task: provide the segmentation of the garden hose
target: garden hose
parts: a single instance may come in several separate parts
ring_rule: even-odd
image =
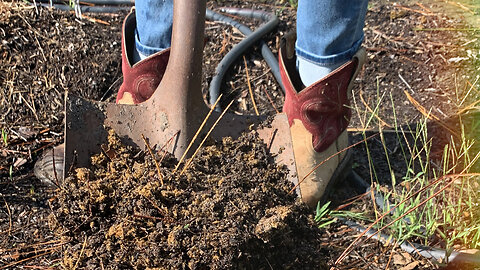
[[[115,13],[121,11],[127,11],[131,9],[131,7],[109,6],[88,6],[82,5],[80,9],[82,13]],[[73,11],[74,9],[70,6],[63,4],[52,4],[52,5],[45,3],[40,3],[41,6],[50,8],[51,7],[52,7],[59,10],[66,11]]]
[[[214,77],[212,78],[209,89],[210,98],[209,103],[213,105],[220,95],[221,84],[224,76],[229,67],[249,48],[260,40],[265,35],[272,31],[277,26],[279,22],[278,18],[273,14],[261,11],[247,9],[223,8],[222,11],[228,14],[251,18],[260,19],[267,22],[253,32],[246,26],[230,18],[215,12],[208,9],[206,15],[209,20],[222,21],[236,28],[248,37],[237,44],[225,55],[216,68]],[[279,68],[278,61],[266,44],[262,40],[261,44],[260,42],[262,55],[270,68],[279,85],[283,88]],[[220,105],[217,105],[216,111],[221,111]]]

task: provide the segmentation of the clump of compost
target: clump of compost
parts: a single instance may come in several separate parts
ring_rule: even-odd
[[[243,135],[236,141],[229,138],[202,148],[189,167],[180,175],[181,169],[172,174],[177,161],[169,154],[157,153],[157,160],[161,160],[160,164],[161,178],[150,154],[123,145],[114,133],[110,132],[108,146],[104,146],[103,153],[92,157],[92,169],[79,168],[67,179],[52,205],[51,225],[66,243],[62,263],[65,268],[112,269],[235,269],[322,268],[324,259],[319,253],[318,231],[308,216],[311,211],[298,201],[295,194],[289,193],[293,186],[286,178],[286,171],[275,163],[267,151],[265,144],[252,132]]]

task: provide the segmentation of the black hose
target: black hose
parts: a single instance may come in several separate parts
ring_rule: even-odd
[[[119,11],[127,11],[131,9],[131,7],[108,6],[80,6],[81,10],[81,12],[88,13],[115,13]],[[49,8],[50,7],[56,8],[56,9],[64,11],[69,11],[74,10],[74,8],[67,5],[61,4],[55,4],[51,5],[46,3],[40,3],[41,6]]]
[[[225,55],[216,68],[215,73],[210,84],[209,91],[210,96],[209,103],[213,105],[220,95],[221,84],[224,76],[229,67],[250,47],[260,40],[265,35],[273,30],[277,26],[279,21],[277,17],[273,14],[261,11],[238,9],[223,9],[222,11],[232,14],[253,18],[261,19],[267,22],[253,32],[246,26],[230,18],[207,9],[207,19],[225,22],[240,30],[240,31],[248,36],[246,38],[236,45]],[[266,45],[265,46],[269,52],[263,49],[263,44],[262,46],[262,56],[264,50],[268,58],[265,58],[276,78],[278,77],[277,81],[281,82],[281,81],[278,69],[278,62]],[[220,105],[217,105],[216,111],[221,111]]]
[[[206,15],[207,19],[211,20],[224,22],[234,27],[247,36],[247,38],[233,47],[231,51],[223,58],[217,67],[215,74],[210,84],[209,90],[210,98],[209,103],[212,104],[217,100],[220,94],[221,83],[226,72],[233,62],[251,46],[257,42],[263,36],[274,29],[278,24],[279,20],[275,15],[267,12],[247,9],[224,8],[220,11],[234,15],[267,21],[268,22],[253,32],[249,27],[248,27],[236,21],[229,17],[220,14],[208,9]],[[285,92],[280,74],[278,61],[277,59],[264,41],[260,41],[262,55],[278,83],[284,92]],[[218,104],[216,109],[221,110]]]

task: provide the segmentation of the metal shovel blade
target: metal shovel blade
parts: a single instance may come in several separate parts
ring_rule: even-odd
[[[90,163],[90,157],[102,151],[102,145],[107,143],[107,129],[111,128],[119,135],[123,142],[144,149],[145,145],[142,136],[146,137],[151,146],[156,145],[160,147],[173,138],[169,151],[178,158],[182,156],[208,111],[201,95],[201,72],[204,28],[205,18],[205,0],[174,0],[174,15],[172,35],[172,46],[169,60],[166,71],[159,86],[151,98],[141,104],[133,105],[127,105],[90,101],[67,93],[66,98],[65,146],[64,169],[65,175],[73,166],[80,167],[88,167]],[[252,129],[256,129],[259,135],[266,143],[270,151],[276,158],[277,163],[287,166],[290,171],[289,179],[296,184],[298,182],[288,121],[284,114],[277,114],[269,126],[260,125],[266,117],[236,115],[226,113],[218,124],[212,134],[213,139],[219,139],[226,136],[236,138],[243,132]],[[214,112],[204,128],[206,130],[211,126],[213,121],[219,117],[219,113]]]

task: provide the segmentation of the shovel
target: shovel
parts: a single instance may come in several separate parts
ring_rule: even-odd
[[[149,145],[164,146],[168,140],[173,140],[168,150],[178,158],[182,156],[209,111],[201,95],[202,56],[204,36],[206,0],[174,0],[174,9],[171,52],[166,71],[160,84],[150,99],[138,105],[127,105],[90,101],[67,93],[66,100],[64,175],[73,167],[89,167],[90,157],[101,152],[102,144],[107,143],[107,129],[111,128],[118,134],[124,143],[142,148],[146,146],[142,136],[147,138]],[[287,166],[290,172],[288,177],[294,184],[298,183],[289,126],[286,114],[276,114],[267,128],[265,124],[259,125],[267,118],[259,116],[248,116],[225,113],[211,134],[215,141],[227,136],[236,138],[244,131],[255,129],[259,135],[265,142],[278,164]],[[208,130],[221,114],[213,111],[204,130]]]

